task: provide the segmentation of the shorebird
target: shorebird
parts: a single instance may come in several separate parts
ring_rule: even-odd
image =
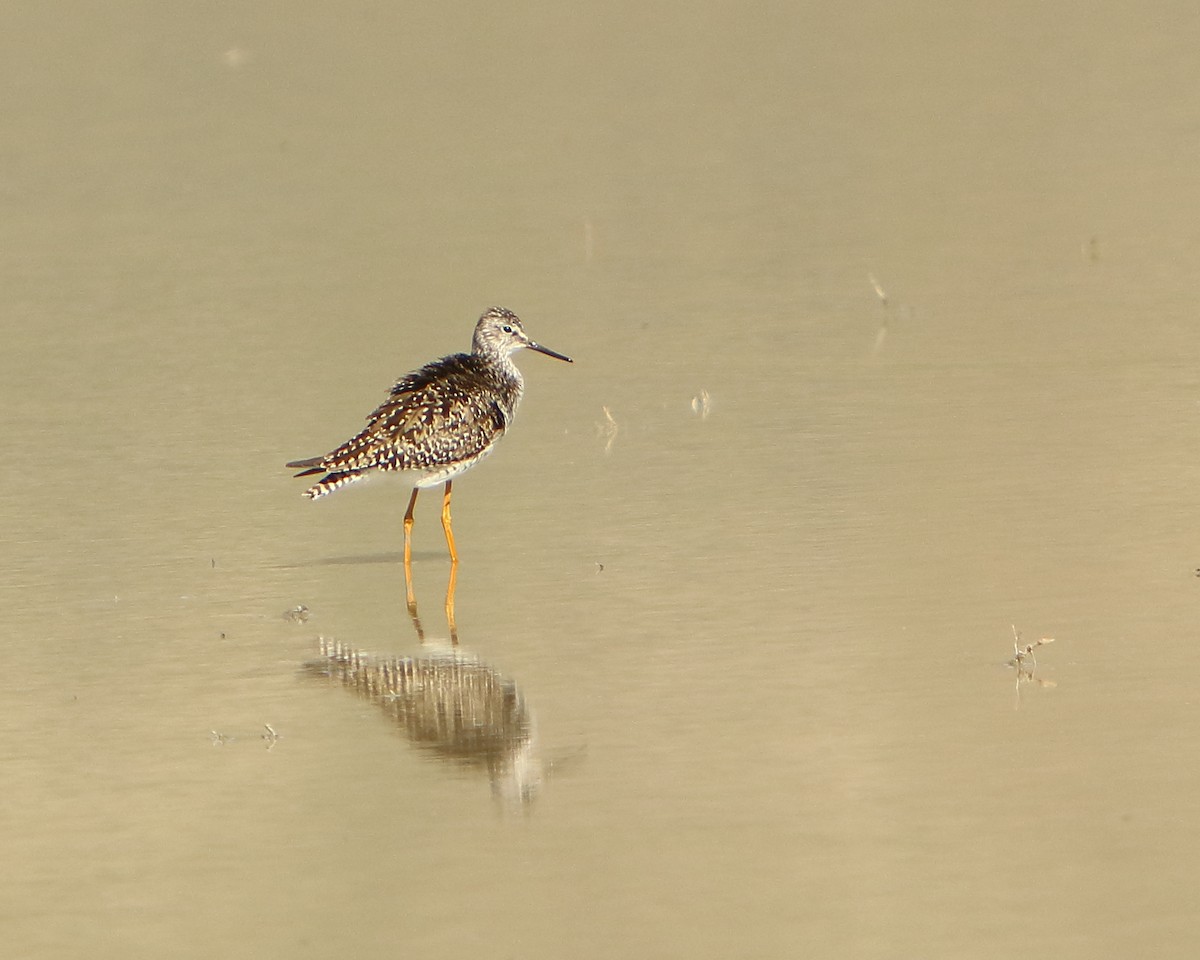
[[[569,363],[572,359],[538,344],[526,334],[518,317],[509,310],[493,306],[476,323],[471,352],[451,355],[431,362],[399,379],[385,401],[367,417],[367,428],[326,455],[287,463],[288,467],[300,470],[296,477],[322,475],[303,495],[315,500],[346,485],[379,473],[395,474],[413,488],[404,519],[404,564],[409,569],[414,508],[419,490],[444,484],[441,518],[452,564],[458,564],[450,511],[452,481],[488,455],[511,425],[523,392],[523,378],[510,356],[518,350],[529,349]]]

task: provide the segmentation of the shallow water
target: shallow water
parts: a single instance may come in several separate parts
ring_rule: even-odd
[[[11,957],[470,956],[1167,957],[1195,954],[1200,725],[1194,707],[1200,349],[1195,333],[1197,61],[1189,7],[1099,7],[1076,19],[1034,4],[976,13],[858,3],[832,11],[789,4],[438,11],[310,4],[14,11],[0,63],[15,97],[2,156],[0,418],[10,453],[0,506],[5,553],[3,666],[0,928]],[[414,570],[420,625],[406,611],[400,555],[404,492],[380,482],[309,504],[282,464],[341,442],[408,368],[468,345],[474,318],[494,301],[520,312],[531,335],[577,363],[523,354],[526,406],[496,455],[455,484],[457,650],[441,607],[449,571],[432,491],[418,501]],[[423,679],[385,686],[322,663],[322,641]],[[1038,659],[1012,669],[1014,625]]]

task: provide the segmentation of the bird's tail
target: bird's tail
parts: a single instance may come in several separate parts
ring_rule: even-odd
[[[302,470],[303,472],[295,476],[302,476],[320,472],[324,469],[322,465],[325,458],[319,455],[318,457],[303,459],[286,463],[286,468]]]
[[[308,498],[314,500],[326,495],[343,486],[364,478],[362,473],[357,471],[327,471],[323,456],[286,463],[286,467],[299,470],[295,477],[303,477],[324,474],[319,481],[305,491],[303,495]]]

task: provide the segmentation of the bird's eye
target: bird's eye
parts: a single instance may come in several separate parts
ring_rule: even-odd
[[[513,328],[509,325],[504,325],[502,328],[503,332],[511,334],[513,332]]]

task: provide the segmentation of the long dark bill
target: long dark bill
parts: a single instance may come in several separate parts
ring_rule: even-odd
[[[569,363],[574,363],[571,358],[556,352],[535,342],[531,341],[527,345],[529,350],[530,349],[543,354]]]

